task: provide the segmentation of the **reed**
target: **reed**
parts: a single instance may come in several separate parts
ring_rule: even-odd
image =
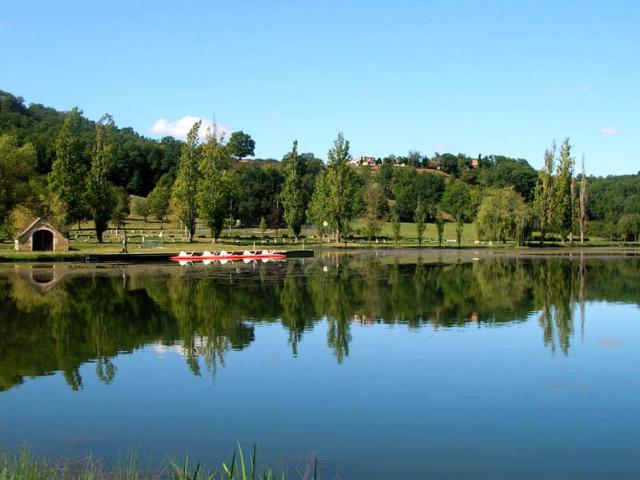
[[[168,459],[155,471],[152,467],[140,468],[138,454],[128,453],[123,460],[119,460],[112,466],[103,464],[100,459],[90,454],[80,459],[62,459],[52,460],[36,454],[26,446],[14,451],[0,451],[0,480],[296,480],[319,480],[317,459],[313,459],[313,464],[295,472],[292,477],[286,470],[276,473],[270,468],[260,469],[257,464],[257,449],[255,445],[250,458],[246,458],[239,443],[234,450],[230,463],[223,463],[220,468],[212,470],[200,463],[193,464],[187,455],[183,460]]]

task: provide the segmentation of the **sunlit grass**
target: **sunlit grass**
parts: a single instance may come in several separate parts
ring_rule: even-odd
[[[260,469],[257,463],[257,449],[254,445],[250,459],[245,458],[242,447],[238,444],[229,463],[224,462],[218,469],[212,469],[200,463],[193,464],[187,455],[182,461],[170,458],[157,469],[140,467],[137,455],[128,453],[123,462],[118,461],[112,466],[105,465],[96,457],[91,455],[78,459],[67,459],[51,460],[35,454],[27,447],[11,452],[0,451],[0,480],[166,480],[291,480],[295,479],[306,480],[319,480],[317,458],[303,470],[296,470],[292,476],[286,471],[277,473],[270,468]]]

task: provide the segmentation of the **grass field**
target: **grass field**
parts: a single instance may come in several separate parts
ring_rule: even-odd
[[[213,243],[209,230],[202,224],[198,224],[194,242],[189,244],[175,219],[162,223],[143,219],[131,214],[126,223],[129,253],[194,251],[211,250],[233,250],[255,248],[325,248],[345,245],[337,243],[327,228],[322,243],[315,229],[311,227],[304,227],[298,243],[290,236],[287,229],[267,229],[264,234],[257,228],[226,228],[218,242]],[[122,250],[123,230],[110,229],[105,232],[103,244],[97,242],[92,224],[87,222],[70,230],[70,252],[63,254],[71,259],[89,253],[117,253]],[[379,236],[370,243],[366,237],[364,223],[357,221],[352,225],[352,233],[347,245],[363,247],[392,248],[396,246],[393,236],[392,227],[388,222],[383,224]],[[474,224],[465,224],[462,236],[462,246],[505,248],[516,248],[515,243],[495,244],[488,242],[478,242]],[[14,252],[12,242],[6,241],[0,244],[0,253],[4,258],[15,259],[27,258],[36,260],[40,257],[51,256],[51,252],[42,254],[26,252]],[[401,223],[400,238],[397,247],[418,246],[415,223]],[[443,247],[448,248],[456,248],[456,226],[452,223],[446,223],[443,238]],[[423,243],[424,247],[437,247],[437,232],[434,224],[428,224],[425,231]],[[588,246],[623,246],[620,242],[613,243],[592,238]]]

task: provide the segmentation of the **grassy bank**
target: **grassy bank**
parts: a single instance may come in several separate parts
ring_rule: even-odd
[[[343,248],[345,243],[336,243],[328,229],[322,241],[314,228],[308,227],[303,228],[301,238],[296,242],[285,229],[268,229],[263,232],[256,228],[226,228],[218,242],[214,242],[204,225],[198,225],[193,243],[187,243],[176,221],[160,223],[131,216],[127,222],[128,253],[155,253],[189,251],[243,250],[255,248],[284,249],[324,249]],[[75,261],[88,254],[105,254],[122,252],[123,230],[110,229],[105,234],[103,243],[97,243],[92,225],[86,222],[70,231],[70,251],[62,253],[39,252],[15,252],[11,242],[0,243],[0,260],[24,260],[39,261],[62,260]],[[414,223],[401,223],[399,242],[394,241],[392,227],[389,222],[383,223],[378,237],[370,241],[366,238],[364,225],[360,222],[353,223],[351,236],[346,245],[351,248],[365,248],[392,249],[418,246],[416,227]],[[500,244],[478,241],[474,224],[464,224],[461,247],[504,249],[528,249],[511,242]],[[597,238],[592,238],[583,245],[575,242],[574,247],[638,247],[635,243],[612,242]],[[457,248],[456,227],[453,223],[446,223],[443,236],[443,248]],[[422,245],[429,248],[438,247],[435,224],[427,224]],[[555,242],[545,245],[560,248],[573,246],[568,243]]]
[[[238,445],[228,463],[224,463],[215,469],[192,461],[187,456],[181,462],[170,458],[157,467],[142,464],[136,454],[130,454],[112,464],[106,464],[92,454],[81,458],[66,458],[53,460],[34,454],[30,449],[26,448],[11,452],[0,451],[0,480],[146,480],[261,480],[292,479],[314,480],[319,478],[316,458],[312,459],[302,468],[296,468],[293,475],[286,471],[276,472],[268,468],[261,468],[258,464],[255,446],[249,456],[245,456],[242,448]]]

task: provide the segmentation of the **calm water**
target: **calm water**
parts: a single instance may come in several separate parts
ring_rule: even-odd
[[[632,258],[616,259],[483,260],[449,265],[387,257],[378,259],[324,259],[254,265],[97,267],[73,265],[0,267],[0,445],[12,447],[25,443],[52,456],[74,456],[90,451],[111,460],[129,449],[138,449],[141,457],[188,454],[211,465],[228,460],[236,440],[249,449],[255,441],[263,462],[294,469],[318,454],[324,478],[640,478],[640,260]]]

